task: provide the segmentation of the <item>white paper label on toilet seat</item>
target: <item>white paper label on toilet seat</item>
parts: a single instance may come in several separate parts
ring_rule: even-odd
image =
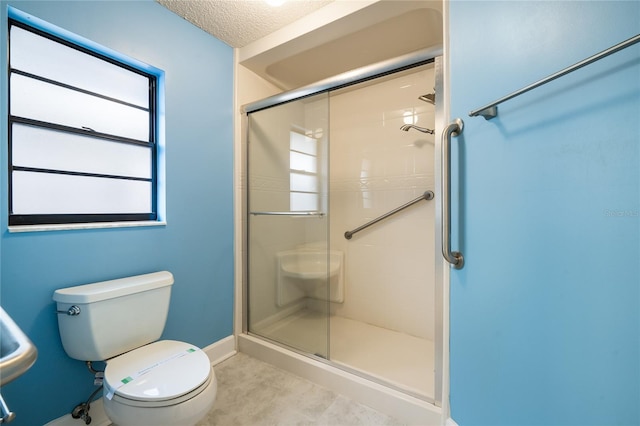
[[[116,391],[121,387],[135,380],[139,377],[160,366],[175,359],[180,358],[196,351],[194,348],[190,348],[185,351],[182,351],[142,369],[131,375],[123,378],[117,382],[116,386],[110,386],[105,380],[104,384],[107,388],[108,392],[107,391],[106,398],[110,401],[112,399]]]

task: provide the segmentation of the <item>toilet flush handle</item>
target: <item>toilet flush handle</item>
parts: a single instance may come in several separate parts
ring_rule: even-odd
[[[80,307],[76,305],[72,305],[69,309],[65,311],[63,310],[57,310],[56,313],[61,314],[65,314],[71,316],[76,316],[80,314],[82,312],[81,311]]]

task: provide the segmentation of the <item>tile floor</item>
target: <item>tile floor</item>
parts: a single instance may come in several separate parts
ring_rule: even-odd
[[[205,419],[196,426],[321,425],[331,426],[362,425],[401,425],[402,423],[395,419],[299,377],[241,353],[239,353],[215,366],[218,383],[218,391],[214,407]]]

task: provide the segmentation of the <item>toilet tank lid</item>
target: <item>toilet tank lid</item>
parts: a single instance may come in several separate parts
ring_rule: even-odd
[[[106,281],[83,285],[59,289],[54,292],[53,300],[60,303],[91,303],[99,301],[123,296],[172,285],[174,281],[173,276],[169,271],[161,271],[152,273]]]

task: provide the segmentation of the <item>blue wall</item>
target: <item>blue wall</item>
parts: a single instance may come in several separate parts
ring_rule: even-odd
[[[2,119],[1,173],[2,178],[1,205],[1,304],[36,345],[40,353],[36,364],[28,373],[2,389],[2,394],[17,415],[16,426],[42,424],[68,413],[93,390],[92,377],[82,362],[68,359],[60,343],[52,295],[57,288],[167,269],[175,274],[170,311],[163,338],[184,340],[203,347],[232,334],[233,284],[232,134],[233,50],[152,1],[42,1],[2,1],[0,52],[2,70],[6,68],[6,22],[7,4],[110,48],[164,70],[166,79],[166,163],[167,227],[162,227],[9,234],[7,230],[7,161],[6,118]],[[6,116],[6,75],[2,73],[2,118]]]
[[[491,121],[469,117],[467,112],[640,33],[640,2],[581,1],[577,2],[519,2],[455,1],[450,2],[450,56],[451,118],[462,117],[466,125],[462,136],[455,139],[456,187],[460,189],[455,207],[462,217],[455,245],[464,253],[466,264],[463,270],[451,272],[451,413],[459,425],[640,425],[640,173],[640,44],[630,48],[499,106],[500,115]]]

